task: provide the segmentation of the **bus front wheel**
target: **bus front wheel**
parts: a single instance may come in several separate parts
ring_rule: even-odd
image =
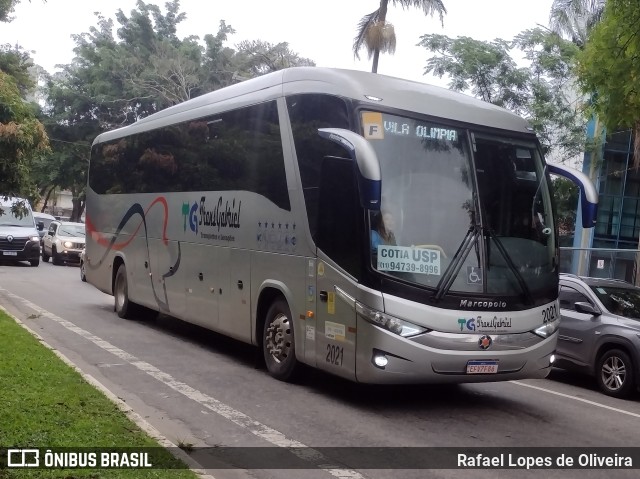
[[[301,367],[295,356],[295,346],[293,322],[289,306],[285,300],[281,298],[273,302],[268,311],[264,325],[263,334],[263,352],[266,365],[270,375],[277,379],[284,381],[291,381],[295,379]]]

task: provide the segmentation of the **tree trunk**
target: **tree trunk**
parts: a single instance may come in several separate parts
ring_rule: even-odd
[[[379,49],[376,49],[374,52],[373,56],[372,71],[373,73],[377,73],[379,57],[380,53]]]
[[[386,17],[388,6],[388,0],[380,0],[380,4],[378,20],[379,23],[384,24],[386,21]],[[376,48],[373,55],[372,72],[377,74],[380,52],[379,48]]]
[[[55,189],[55,185],[50,188],[49,189],[46,194],[41,210],[41,212],[43,212],[44,213],[47,207],[48,202],[52,193]]]
[[[75,222],[81,222],[81,218],[84,211],[86,199],[83,197],[78,197],[74,195],[72,199],[72,203],[73,207],[70,219],[70,221]]]

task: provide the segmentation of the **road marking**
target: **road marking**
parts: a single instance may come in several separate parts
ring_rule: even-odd
[[[512,383],[517,385],[534,389],[538,390],[559,396],[588,404],[594,406],[609,410],[634,417],[636,418],[640,418],[640,414],[628,411],[603,404],[593,401],[562,393],[541,387],[528,384],[524,383],[520,381],[509,381]]]
[[[316,467],[338,478],[351,479],[365,479],[360,473],[354,470],[341,468],[339,465],[331,464],[330,460],[320,452],[300,442],[289,438],[282,433],[253,419],[249,416],[231,407],[212,397],[181,382],[147,362],[143,361],[121,349],[66,320],[0,287],[0,292],[13,299],[21,302],[26,306],[75,333],[90,341],[102,349],[109,352],[190,399],[247,430],[256,436],[278,447],[289,448],[290,452],[303,460],[310,462]]]

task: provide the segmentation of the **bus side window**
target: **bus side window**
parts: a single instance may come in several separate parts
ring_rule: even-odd
[[[318,128],[339,128],[350,129],[348,109],[345,100],[336,96],[321,94],[301,94],[287,97],[287,106],[290,119],[297,159],[302,185],[309,226],[313,238],[317,243],[318,203],[320,173],[324,156],[340,156],[345,154],[344,150],[339,145],[321,138],[318,133]]]
[[[361,234],[364,228],[360,211],[358,192],[353,160],[339,157],[325,157],[322,162],[321,175],[319,189],[318,214],[318,227],[316,235],[317,246],[339,265],[356,278],[361,278]]]

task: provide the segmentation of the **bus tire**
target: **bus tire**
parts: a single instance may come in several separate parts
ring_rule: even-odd
[[[135,312],[135,304],[130,301],[128,295],[128,288],[127,273],[125,264],[123,262],[119,267],[116,273],[114,284],[114,296],[115,310],[120,318],[129,319],[133,319],[133,315]]]
[[[295,346],[293,320],[288,303],[282,298],[278,298],[271,305],[268,310],[264,324],[262,349],[264,358],[269,374],[276,379],[284,381],[293,381],[298,374],[301,368],[301,364],[297,361],[295,354]]]

